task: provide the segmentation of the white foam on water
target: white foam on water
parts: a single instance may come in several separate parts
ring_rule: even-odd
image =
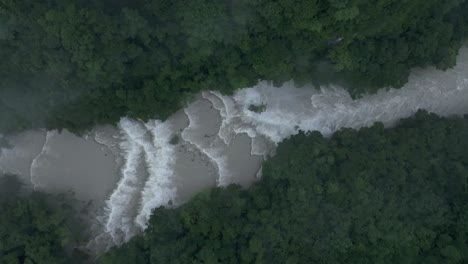
[[[119,143],[118,138],[114,138],[116,131],[108,131],[114,128],[106,128],[109,130],[105,130],[105,128],[98,128],[93,131],[94,136],[93,138],[97,143],[110,150],[112,153],[117,154],[119,149]]]
[[[122,135],[121,141],[119,145],[123,161],[123,165],[121,169],[121,178],[115,190],[106,203],[106,215],[105,232],[110,235],[114,243],[118,245],[127,241],[139,231],[146,229],[153,208],[160,206],[165,206],[176,197],[176,189],[173,183],[175,156],[174,146],[169,143],[172,133],[170,124],[155,120],[150,120],[145,124],[139,121],[128,118],[122,118],[118,125]],[[98,140],[107,145],[112,139],[102,135]],[[143,163],[148,176],[143,175],[137,168]]]
[[[343,88],[331,86],[323,88],[319,91],[309,88],[295,88],[292,82],[285,83],[281,88],[273,88],[268,82],[262,82],[252,88],[240,90],[233,97],[237,109],[241,111],[239,115],[243,123],[254,128],[257,134],[262,135],[277,143],[301,130],[306,131],[316,130],[327,136],[344,127],[357,128],[371,125],[378,120],[389,127],[400,119],[411,116],[420,108],[444,116],[468,112],[468,49],[463,49],[458,59],[459,62],[455,68],[444,72],[433,69],[417,70],[412,74],[408,83],[401,89],[382,90],[373,95],[368,95],[354,101]],[[266,110],[258,114],[247,109],[251,104],[257,105],[266,104]],[[224,125],[230,127],[229,123]]]
[[[267,157],[271,150],[264,138],[257,137],[257,132],[253,125],[242,121],[242,116],[243,112],[232,97],[222,95],[220,92],[213,91],[201,93],[204,98],[211,102],[214,108],[218,110],[222,119],[221,125],[218,132],[218,136],[223,140],[226,145],[229,145],[234,137],[239,134],[244,133],[248,135],[251,139],[251,155],[257,155]]]
[[[40,176],[36,174],[36,172],[40,165],[39,159],[44,155],[46,155],[49,153],[50,149],[49,143],[54,136],[58,134],[58,132],[54,130],[52,131],[47,131],[45,140],[42,148],[40,153],[32,160],[30,167],[30,181],[33,187],[34,188],[38,188],[40,187],[36,179]]]
[[[212,91],[208,92],[203,92],[202,97],[210,102],[216,110],[218,110],[221,117],[221,125],[219,129],[218,136],[223,140],[226,145],[229,145],[231,141],[235,136],[236,134],[243,133],[248,133],[252,138],[256,130],[250,129],[241,122],[240,121],[241,113],[237,107],[233,98],[228,96],[224,96],[220,93],[216,91]]]
[[[164,123],[158,120],[150,120],[145,126],[151,134],[153,141],[149,142],[142,140],[138,142],[144,147],[146,162],[148,166],[149,176],[143,189],[141,196],[141,203],[138,215],[135,220],[136,224],[143,230],[146,229],[152,210],[157,207],[166,205],[175,199],[176,191],[173,180],[174,175],[175,155],[175,147],[169,143],[172,135],[171,126],[166,122]]]
[[[239,90],[232,96],[226,96],[214,91],[203,92],[203,97],[211,102],[214,108],[219,111],[222,121],[218,136],[228,145],[235,136],[240,133],[245,133],[252,138],[251,154],[267,156],[274,148],[259,137],[264,136],[275,144],[292,135],[297,134],[299,130],[308,131],[320,131],[325,137],[344,127],[357,128],[369,126],[378,121],[383,122],[387,127],[395,124],[399,119],[411,116],[420,108],[444,116],[468,113],[468,48],[462,48],[458,57],[456,66],[446,71],[442,71],[431,68],[413,70],[408,83],[400,89],[382,89],[374,95],[366,95],[354,101],[346,90],[337,86],[322,87],[318,90],[313,87],[296,88],[293,82],[288,82],[277,88],[272,86],[270,82],[264,81],[253,87]],[[248,109],[252,106],[266,105],[266,109],[261,112],[255,112]],[[198,117],[192,117],[193,121]]]
[[[141,183],[143,175],[138,175],[138,167],[140,163],[140,158],[143,153],[143,147],[138,142],[138,136],[145,133],[144,131],[138,131],[138,127],[134,126],[132,122],[128,118],[123,118],[119,125],[122,135],[122,140],[120,143],[120,148],[123,155],[124,163],[121,169],[121,178],[118,183],[116,188],[109,198],[106,202],[106,216],[107,220],[104,227],[106,232],[110,235],[114,243],[118,245],[127,241],[136,234],[134,223],[134,219],[133,208],[135,205],[133,201],[139,197]]]
[[[216,139],[213,141],[204,141],[199,139],[200,135],[201,125],[201,117],[198,113],[196,104],[192,104],[185,108],[184,111],[189,120],[189,126],[183,130],[181,135],[182,139],[192,144],[198,148],[202,153],[206,155],[215,166],[218,172],[218,178],[217,182],[218,186],[225,186],[231,183],[230,178],[230,173],[227,167],[227,162],[226,157],[223,152],[222,144],[224,144],[220,138]]]
[[[383,122],[387,127],[395,124],[398,120],[412,115],[419,109],[424,109],[444,116],[468,113],[468,48],[460,50],[457,66],[445,72],[432,69],[416,70],[411,74],[409,82],[401,89],[388,89],[353,100],[343,88],[336,86],[329,86],[316,89],[312,87],[296,88],[293,82],[288,82],[279,88],[274,87],[268,82],[261,82],[254,87],[239,90],[232,96],[222,95],[218,92],[202,92],[203,98],[190,104],[184,111],[189,121],[189,126],[182,131],[182,139],[196,147],[210,159],[218,171],[218,186],[224,186],[233,182],[228,165],[226,150],[238,133],[246,133],[251,139],[251,154],[266,156],[274,150],[275,145],[291,135],[297,134],[299,130],[308,131],[316,130],[327,136],[344,127],[357,128],[371,125],[377,121]],[[119,125],[122,135],[120,146],[123,163],[121,170],[122,177],[107,203],[107,219],[105,231],[112,236],[114,243],[119,244],[129,239],[135,234],[135,230],[145,230],[153,208],[166,205],[175,198],[176,192],[174,185],[175,148],[169,142],[173,132],[170,124],[154,120],[144,123],[123,117]],[[207,121],[212,122],[212,114],[202,112],[208,108],[199,101],[207,99],[221,115],[220,126],[215,136],[204,137],[204,131],[212,131],[213,127],[207,129]],[[255,112],[249,110],[251,105],[266,105],[263,112]],[[144,163],[149,176],[140,175],[137,166]],[[260,167],[256,177],[261,177],[262,171]],[[42,151],[46,151],[46,143]],[[129,202],[137,200],[136,204]]]

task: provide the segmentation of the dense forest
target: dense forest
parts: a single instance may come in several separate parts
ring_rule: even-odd
[[[292,78],[299,86],[314,81],[328,81],[322,76],[337,76],[349,82],[349,91],[354,97],[384,86],[400,86],[405,84],[411,67],[433,65],[444,70],[454,65],[457,52],[468,32],[468,0],[378,0],[374,1],[360,0],[197,0],[191,1],[169,0],[38,0],[32,1],[0,0],[0,121],[0,133],[34,127],[65,128],[78,132],[97,124],[115,122],[122,116],[127,115],[143,119],[152,118],[163,119],[184,105],[191,96],[203,89],[212,89],[230,93],[239,88],[253,85],[260,79],[279,84]]]
[[[35,192],[25,193],[16,177],[12,175],[0,175],[0,264],[68,264],[73,263],[82,264],[88,257],[75,248],[83,238],[80,227],[81,223],[77,222],[73,209],[64,197]]]
[[[164,119],[185,105],[198,92],[207,89],[230,94],[237,89],[254,85],[260,80],[269,80],[276,86],[292,79],[297,86],[333,82],[343,83],[353,98],[385,87],[400,87],[405,84],[412,68],[432,66],[445,70],[455,65],[457,53],[468,36],[468,0],[462,0],[192,0],[36,0],[32,1],[0,0],[0,134],[32,128],[64,128],[79,133],[98,124],[113,124],[124,115],[144,120],[152,118]],[[381,123],[357,130],[343,129],[326,139],[318,132],[301,132],[280,143],[274,156],[264,162],[262,179],[246,189],[234,185],[206,190],[178,208],[155,208],[146,232],[125,244],[110,250],[97,261],[104,264],[135,263],[289,263],[382,263],[468,263],[468,116],[444,118],[421,111],[387,130]],[[63,196],[24,190],[14,176],[0,174],[0,263],[15,264],[52,263],[84,263],[90,259],[79,248],[86,240],[75,206]],[[250,109],[260,112],[265,105]]]
[[[344,129],[327,139],[317,132],[297,134],[279,144],[276,155],[265,162],[262,180],[246,190],[233,186],[205,191],[183,206],[175,209],[155,208],[148,229],[143,236],[135,238],[121,247],[113,249],[102,258],[102,263],[206,263],[357,263],[361,264],[390,263],[466,263],[468,259],[468,117],[444,118],[419,111],[414,117],[402,121],[397,128],[385,129],[381,123],[360,130]]]
[[[113,248],[98,261],[103,264],[134,263],[268,263],[370,263],[466,263],[468,259],[468,117],[443,118],[419,111],[414,117],[402,120],[397,127],[386,130],[380,122],[371,127],[358,130],[343,129],[326,139],[318,132],[300,133],[280,143],[276,155],[264,162],[262,179],[246,190],[234,185],[206,190],[179,208],[155,208],[147,231],[118,248]],[[76,248],[84,240],[83,231],[74,211],[63,197],[34,192],[23,192],[13,176],[0,176],[0,263],[12,264],[27,263],[84,263],[89,258]]]

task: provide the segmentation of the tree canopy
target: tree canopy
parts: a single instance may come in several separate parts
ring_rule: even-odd
[[[279,144],[276,155],[264,163],[262,179],[246,190],[233,186],[205,191],[183,206],[173,209],[158,208],[153,211],[149,227],[143,236],[137,237],[121,247],[113,249],[102,258],[102,263],[300,263],[465,263],[468,258],[468,118],[442,118],[419,111],[414,117],[403,120],[396,128],[386,129],[380,123],[359,130],[343,129],[328,139],[316,132],[295,135]]]
[[[20,194],[20,186],[12,175],[5,176],[0,175],[0,212],[0,263],[5,264],[40,264],[83,263],[86,257],[85,255],[74,249],[78,241],[83,238],[79,233],[79,226],[75,220],[75,216],[73,211],[68,203],[64,203],[63,197],[58,197],[38,192]]]
[[[154,208],[147,231],[118,248],[113,248],[98,260],[102,263],[282,263],[465,263],[468,259],[468,117],[443,118],[421,111],[413,117],[403,120],[394,128],[385,129],[381,123],[357,130],[343,129],[326,139],[318,132],[300,132],[280,143],[276,154],[263,163],[263,178],[245,190],[235,185],[206,190],[178,208]],[[86,257],[73,250],[82,240],[70,206],[61,197],[35,192],[29,194],[20,192],[20,186],[10,177],[0,176],[0,263],[82,263]]]
[[[467,32],[468,18],[468,2],[461,0],[378,0],[374,1],[358,0],[274,0],[239,0],[235,1],[201,0],[187,1],[169,0],[46,0],[28,1],[0,0],[0,115],[1,119],[0,132],[36,127],[65,128],[78,132],[96,124],[116,122],[123,114],[143,119],[152,118],[163,119],[181,107],[191,95],[203,89],[212,89],[230,93],[239,88],[253,85],[260,79],[272,81],[276,84],[293,79],[298,85],[322,79],[323,62],[327,63],[333,76],[347,79],[352,84],[348,86],[352,96],[374,91],[379,87],[391,85],[398,87],[404,84],[412,67],[431,65],[446,69],[454,65],[457,53]]]

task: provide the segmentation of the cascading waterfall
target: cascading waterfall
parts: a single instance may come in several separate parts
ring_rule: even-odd
[[[415,70],[406,86],[400,89],[382,90],[372,95],[367,95],[355,100],[342,88],[333,86],[323,87],[319,90],[308,88],[295,88],[292,82],[285,83],[281,88],[274,88],[267,82],[260,82],[257,86],[237,91],[234,96],[224,96],[217,92],[203,92],[202,97],[189,105],[184,111],[189,120],[189,126],[182,131],[182,139],[197,148],[211,160],[218,172],[218,186],[224,186],[236,180],[230,178],[229,163],[226,154],[226,150],[238,133],[246,133],[251,139],[251,154],[266,155],[272,151],[277,143],[301,130],[306,131],[316,130],[327,136],[344,127],[357,128],[371,125],[378,120],[387,126],[391,126],[401,118],[408,117],[421,108],[442,115],[468,113],[468,49],[462,49],[456,67],[445,72],[433,69]],[[129,239],[134,233],[131,228],[145,229],[152,209],[159,206],[165,206],[175,198],[176,190],[172,183],[175,176],[173,168],[176,163],[176,154],[173,146],[168,143],[173,133],[168,122],[152,120],[146,124],[123,117],[119,125],[124,136],[120,145],[125,162],[122,168],[122,178],[107,203],[108,217],[106,232],[114,233],[118,230],[125,232],[124,240]],[[203,135],[207,122],[217,122],[204,117],[203,106],[208,101],[221,117],[216,135],[212,136]],[[147,168],[148,178],[138,175],[137,167],[142,158]],[[128,206],[136,206],[130,201],[138,196],[139,204],[137,213],[131,213]],[[256,112],[250,109],[252,105],[262,105],[266,108]],[[257,173],[261,175],[260,165]]]
[[[218,186],[224,186],[229,184],[228,179],[230,174],[227,168],[227,161],[224,152],[225,144],[223,147],[223,143],[220,138],[216,137],[212,140],[204,136],[202,138],[198,131],[202,129],[201,123],[204,121],[200,115],[200,112],[196,110],[199,106],[199,102],[194,102],[185,109],[183,110],[189,119],[189,125],[182,133],[182,137],[185,141],[189,142],[194,145],[203,153],[210,159],[217,169],[218,173]]]
[[[120,244],[147,228],[152,209],[161,206],[177,206],[179,183],[188,184],[192,179],[191,170],[198,162],[209,168],[195,171],[217,171],[217,186],[224,186],[237,181],[236,167],[258,166],[244,171],[261,176],[261,161],[248,164],[252,159],[250,155],[255,155],[258,160],[274,152],[275,146],[284,139],[299,132],[317,130],[327,137],[343,127],[358,128],[371,125],[377,121],[383,122],[387,127],[395,124],[399,119],[410,116],[420,108],[443,116],[468,113],[468,48],[460,50],[457,66],[444,72],[432,68],[415,70],[411,75],[408,83],[402,89],[388,89],[353,100],[345,90],[339,87],[331,86],[314,89],[310,87],[296,88],[293,82],[288,82],[278,88],[273,87],[267,82],[261,82],[254,87],[239,90],[231,97],[212,91],[203,92],[201,96],[167,121],[151,120],[145,122],[122,117],[117,130],[109,126],[95,129],[94,139],[100,147],[108,149],[115,157],[120,179],[106,201],[101,223],[101,234],[96,239],[94,244],[107,245]],[[47,167],[60,166],[48,160],[58,153],[51,153],[50,146],[56,147],[58,143],[57,131],[48,131],[44,141],[44,133],[40,134],[41,141],[36,141],[33,154],[22,158],[21,171],[9,162],[28,149],[24,143],[17,151],[13,150],[0,154],[2,168],[7,172],[24,171],[33,185],[39,188],[38,183],[47,185],[47,181],[41,175],[47,175]],[[171,138],[175,135],[181,136],[181,142],[171,144]],[[236,152],[242,152],[250,147],[250,153],[237,153],[245,159],[235,158]],[[181,175],[177,175],[176,171],[181,174],[186,173],[184,181],[177,181]],[[240,148],[235,148],[235,144],[245,144]],[[254,180],[256,175],[250,175],[248,180]],[[210,178],[210,187],[215,179]]]
[[[121,179],[106,204],[106,215],[105,232],[110,235],[114,243],[119,244],[126,241],[140,231],[146,228],[151,212],[155,207],[168,205],[175,197],[176,191],[172,181],[173,175],[173,165],[175,161],[174,148],[169,142],[172,134],[170,124],[151,119],[145,124],[141,122],[127,118],[122,118],[119,125],[122,135],[120,147],[124,161],[121,170]]]
[[[281,88],[274,88],[267,82],[262,82],[252,88],[240,90],[232,97],[219,95],[219,93],[210,92],[226,104],[226,110],[220,110],[226,117],[220,130],[220,137],[226,138],[226,135],[231,135],[239,132],[239,127],[253,129],[255,133],[250,132],[249,135],[262,135],[276,143],[296,133],[300,130],[307,131],[316,130],[327,136],[344,127],[357,128],[371,125],[378,120],[388,126],[393,124],[400,119],[411,115],[419,109],[424,109],[444,116],[468,112],[468,49],[463,49],[458,59],[458,63],[455,68],[444,72],[432,69],[417,70],[412,74],[408,83],[401,89],[382,90],[373,95],[368,95],[354,101],[343,88],[330,86],[319,90],[304,88],[295,88],[292,82],[285,83]],[[249,110],[250,105],[265,105],[265,110],[258,113]],[[226,114],[230,112],[235,114]]]
[[[139,188],[143,181],[142,175],[139,175],[138,170],[143,149],[132,136],[132,129],[130,122],[123,121],[118,125],[122,132],[122,140],[120,144],[120,148],[125,158],[124,164],[121,170],[121,178],[106,204],[106,208],[107,220],[105,224],[105,232],[109,233],[115,243],[118,244],[127,241],[136,233],[133,223],[133,215],[134,207],[139,196],[140,188]]]
[[[240,116],[239,110],[237,109],[234,101],[231,97],[223,96],[217,91],[213,91],[211,92],[203,92],[203,98],[209,101],[213,106],[213,107],[219,111],[221,118],[221,125],[219,129],[218,136],[226,143],[224,144],[229,144],[235,135],[235,131],[241,123],[235,122]]]
[[[199,190],[214,185],[225,186],[231,183],[248,183],[261,176],[261,158],[274,152],[276,144],[300,131],[319,131],[327,137],[343,127],[358,128],[371,125],[378,120],[388,127],[397,123],[399,119],[410,116],[420,108],[444,116],[468,113],[468,49],[461,50],[455,67],[444,72],[431,68],[414,70],[408,82],[402,89],[388,89],[353,100],[343,88],[334,86],[296,88],[293,82],[287,82],[277,89],[267,82],[260,82],[254,87],[239,90],[232,96],[223,95],[215,91],[205,91],[184,109],[165,121],[151,120],[145,122],[122,117],[117,129],[110,126],[98,127],[87,141],[67,132],[60,134],[56,131],[29,131],[15,135],[3,136],[13,148],[4,147],[0,153],[0,172],[19,174],[36,189],[67,192],[71,189],[86,199],[94,199],[97,210],[104,209],[98,213],[99,234],[94,243],[107,246],[122,243],[146,229],[153,209],[160,206],[177,206]],[[181,136],[180,142],[170,144],[174,135]],[[206,172],[206,177],[196,177]],[[82,174],[79,168],[87,168]],[[117,182],[116,173],[121,179]],[[248,175],[241,180],[242,175]]]
[[[147,179],[141,195],[141,203],[139,213],[136,218],[136,223],[142,230],[146,229],[148,221],[151,215],[151,210],[159,206],[167,205],[175,199],[176,190],[172,182],[174,175],[173,167],[175,162],[175,158],[174,154],[175,148],[170,142],[172,132],[169,124],[161,122],[157,120],[153,120],[144,125],[151,133],[153,142],[142,142],[144,145],[145,155],[149,173],[148,181]]]

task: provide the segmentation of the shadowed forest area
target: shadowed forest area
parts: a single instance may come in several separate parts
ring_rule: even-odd
[[[115,124],[123,115],[142,120],[167,118],[203,90],[216,90],[228,95],[265,79],[276,86],[292,79],[297,86],[341,83],[354,98],[388,87],[399,88],[405,84],[412,68],[433,66],[445,70],[456,64],[456,57],[468,34],[468,0],[225,0],[36,0],[32,1],[0,0],[0,146],[6,146],[3,135],[34,128],[65,129],[79,134],[100,124]],[[66,194],[54,195],[25,189],[12,175],[4,175],[0,167],[0,264],[69,263],[99,262],[104,264],[135,263],[280,263],[370,263],[468,263],[468,117],[442,117],[419,110],[413,117],[401,120],[396,127],[384,129],[382,122],[362,129],[341,129],[328,139],[317,132],[300,132],[278,144],[275,156],[270,156],[263,164],[262,178],[245,189],[236,185],[205,190],[180,207],[154,209],[145,233],[95,259],[83,250],[89,239],[84,219]],[[266,110],[266,104],[249,105],[250,112],[261,113]],[[180,137],[171,137],[170,144],[177,144]]]
[[[117,248],[113,248],[100,259],[101,263],[337,263],[465,263],[468,259],[468,117],[443,118],[419,111],[414,117],[402,120],[397,127],[385,130],[380,122],[371,127],[358,130],[343,129],[326,139],[318,132],[296,134],[279,144],[276,155],[264,162],[262,179],[246,190],[234,185],[206,190],[179,208],[156,208],[150,220],[150,225],[144,234]],[[10,195],[0,196],[0,263],[83,263],[87,256],[76,248],[84,238],[69,206],[56,197],[38,193],[16,195],[19,187],[11,187]]]
[[[28,1],[0,0],[0,121],[0,132],[8,132],[40,127],[53,128],[67,128],[75,132],[80,132],[97,124],[114,123],[123,115],[144,119],[153,118],[164,119],[184,105],[191,96],[204,89],[218,90],[230,94],[236,89],[254,85],[259,80],[267,80],[277,84],[293,79],[298,86],[311,82],[346,81],[349,92],[355,97],[385,86],[401,87],[406,81],[412,67],[434,65],[443,70],[454,65],[457,52],[467,34],[468,2],[460,0],[410,0],[398,1],[386,0],[370,1],[304,0],[298,1],[230,0],[226,1],[204,0],[189,1],[143,0],[134,1],[84,0],[77,1],[49,0]]]
[[[468,259],[468,118],[442,118],[420,111],[413,117],[402,121],[398,127],[385,130],[380,123],[359,130],[343,129],[327,139],[317,132],[297,134],[279,144],[276,155],[265,162],[262,179],[245,191],[236,186],[212,189],[200,194],[187,204],[175,209],[155,208],[148,229],[143,236],[135,238],[120,248],[113,249],[102,258],[103,263],[311,263],[465,263]]]
[[[84,224],[78,220],[76,212],[72,207],[72,202],[63,195],[52,195],[25,189],[14,175],[4,175],[0,173],[0,263],[5,264],[49,264],[72,263],[81,264],[90,257],[77,249],[78,245],[86,238],[83,231]]]

